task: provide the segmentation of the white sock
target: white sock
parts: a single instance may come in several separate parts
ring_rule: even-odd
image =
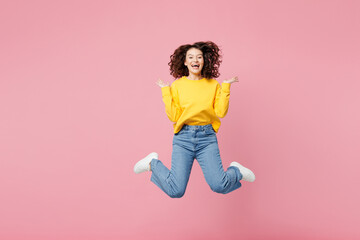
[[[243,166],[237,162],[233,162],[229,165],[232,166],[234,166],[238,168],[243,176],[242,180],[250,182],[254,182],[255,180],[255,176],[253,172],[249,169]]]
[[[158,154],[156,152],[152,152],[144,158],[136,163],[134,167],[134,172],[137,174],[150,170],[150,166],[149,165],[153,158],[154,159],[158,159]]]

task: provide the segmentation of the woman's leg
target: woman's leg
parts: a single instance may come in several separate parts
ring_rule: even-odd
[[[207,131],[201,138],[198,150],[196,152],[196,158],[199,163],[201,167],[206,180],[210,187],[214,192],[226,194],[241,187],[241,183],[239,182],[242,178],[242,175],[237,167],[231,166],[225,171],[224,171],[221,159],[216,136],[215,132],[209,134]]]
[[[160,160],[154,159],[151,162],[151,169],[152,173],[151,180],[153,182],[168,195],[173,198],[179,198],[183,196],[185,192],[188,182],[194,159],[194,154],[189,147],[189,143],[187,143],[184,135],[178,136],[174,135],[173,149],[172,153],[171,172]]]

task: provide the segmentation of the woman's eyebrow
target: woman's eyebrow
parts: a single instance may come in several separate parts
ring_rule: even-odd
[[[188,56],[194,56],[192,54],[188,54]],[[200,55],[202,56],[204,54],[197,54],[197,56]]]

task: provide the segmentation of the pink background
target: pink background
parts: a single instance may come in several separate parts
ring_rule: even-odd
[[[75,239],[79,240],[154,239],[360,239],[359,175],[360,159],[360,43],[360,5],[358,1],[177,1],[12,1],[0,2],[0,239],[12,240],[19,239]],[[238,75],[241,82],[232,84],[229,113],[223,120],[218,136],[224,167],[237,160],[254,171],[257,178],[254,183],[244,183],[242,188],[227,195],[214,194],[207,185],[197,162],[194,166],[185,197],[172,200],[150,181],[150,173],[137,175],[132,172],[134,164],[153,150],[158,152],[161,160],[170,167],[172,144],[172,124],[166,117],[160,89],[155,83],[158,78],[170,81],[168,58],[179,45],[209,39],[219,45],[223,52],[220,81]]]

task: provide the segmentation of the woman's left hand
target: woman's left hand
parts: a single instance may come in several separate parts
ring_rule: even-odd
[[[230,84],[235,82],[239,82],[237,75],[236,77],[234,77],[228,80],[224,80],[223,83],[230,83]]]

